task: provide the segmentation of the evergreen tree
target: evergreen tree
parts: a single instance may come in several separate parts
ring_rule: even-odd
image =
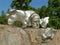
[[[5,14],[4,10],[2,10],[1,15],[1,16],[5,16]]]
[[[2,10],[0,18],[0,24],[7,24],[7,21],[6,16],[4,10]]]

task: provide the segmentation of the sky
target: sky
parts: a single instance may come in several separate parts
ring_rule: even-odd
[[[10,5],[12,2],[12,0],[0,0],[0,14],[1,16],[1,11],[4,10],[5,12],[6,13],[8,9],[11,9]],[[31,1],[30,6],[34,7],[35,8],[39,8],[43,6],[48,6],[48,0],[32,0],[32,3]]]

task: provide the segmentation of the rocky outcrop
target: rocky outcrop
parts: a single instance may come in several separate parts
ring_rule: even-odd
[[[42,43],[41,33],[42,34],[43,33],[43,29],[39,29],[29,28],[23,29],[19,27],[11,26],[4,25],[0,25],[0,45],[60,45],[60,35],[59,37],[60,31],[57,31],[55,36],[53,40],[49,40],[49,42],[47,39],[46,43]]]
[[[0,25],[0,45],[37,45],[39,41],[38,38],[39,38],[38,35],[38,29],[26,28],[28,29],[23,29],[19,27],[10,26],[4,25]]]
[[[12,27],[11,27],[4,26],[0,27],[0,45],[30,45],[30,41],[28,37],[28,35],[24,30],[20,28]]]

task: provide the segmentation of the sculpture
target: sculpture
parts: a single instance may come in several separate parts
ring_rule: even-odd
[[[40,26],[41,25],[44,29],[44,33],[42,35],[42,39],[44,40],[48,38],[53,39],[56,31],[54,30],[56,29],[50,28],[46,28],[48,23],[49,23],[49,17],[47,17],[40,19],[40,16],[38,14],[31,10],[24,11],[22,10],[18,10],[12,9],[9,11],[10,12],[5,15],[8,16],[8,24],[11,25],[16,21],[20,21],[23,25],[22,28],[24,28],[28,26],[32,26],[34,28],[39,28]]]
[[[36,24],[39,24],[39,19],[40,19],[39,15],[34,12],[35,11],[29,10],[25,11],[21,10],[10,9],[12,10],[8,11],[10,12],[5,15],[10,17],[8,19],[8,24],[11,25],[17,20],[18,21],[22,22],[23,26],[22,27],[24,28],[28,26],[31,26],[35,28],[39,28],[39,25]],[[34,23],[34,21],[35,21],[35,22]],[[32,23],[33,23],[33,24],[32,25]],[[34,25],[35,25],[35,26],[34,27]]]
[[[56,32],[56,30],[52,28],[46,28],[45,30],[44,28],[44,33],[42,34],[42,38],[45,42],[46,39],[51,39],[52,40],[53,39]]]
[[[34,13],[35,14],[31,15],[30,19],[32,23],[31,22],[32,27],[39,28],[40,26],[40,22],[39,24],[40,20],[40,16],[38,14]]]
[[[45,18],[40,19],[40,23],[41,27],[46,28],[48,23],[49,23],[49,17],[45,17]]]

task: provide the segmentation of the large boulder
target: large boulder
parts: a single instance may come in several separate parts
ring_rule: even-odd
[[[39,44],[40,45],[40,36],[39,38],[38,33],[40,29],[36,29],[30,28],[23,29],[19,27],[10,26],[4,25],[0,25],[0,45],[35,45]]]
[[[0,45],[31,45],[28,35],[23,29],[14,27],[5,26],[1,26],[0,29]]]
[[[59,34],[60,36],[60,31],[57,31],[53,39],[51,40],[46,40],[46,42],[44,43],[42,43],[41,33],[42,35],[43,33],[44,32],[42,28],[38,29],[30,28],[23,29],[19,27],[12,26],[4,25],[0,25],[0,45],[60,45],[60,38]]]

